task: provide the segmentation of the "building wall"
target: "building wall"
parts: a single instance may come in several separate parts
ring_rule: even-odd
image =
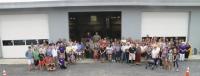
[[[56,10],[49,10],[48,14],[49,22],[49,28],[50,38],[50,42],[54,42],[60,38],[63,39],[69,40],[69,33],[68,18],[68,12],[64,10],[58,10],[54,9]]]
[[[122,25],[120,26],[122,26],[121,30],[122,34],[122,38],[130,38],[137,39],[141,39],[141,25],[140,27],[141,23],[141,11],[137,9],[128,10],[126,9],[122,11]]]
[[[191,17],[190,17],[188,39],[191,44],[192,44],[193,48],[198,48],[196,49],[200,50],[200,35],[198,35],[199,30],[198,30],[200,22],[200,21],[197,20],[200,20],[200,9],[197,7],[67,7],[65,8],[41,8],[23,9],[16,9],[4,10],[0,10],[0,15],[9,14],[20,14],[35,13],[33,14],[42,13],[46,13],[48,14],[49,28],[50,42],[54,42],[60,38],[64,38],[68,40],[69,39],[69,35],[68,16],[68,12],[85,12],[112,11],[121,11],[122,13],[122,31],[121,36],[125,38],[132,37],[130,38],[139,39],[141,38],[141,13],[144,12],[191,12]],[[1,52],[0,53],[0,58],[1,56]]]
[[[200,53],[200,34],[199,36],[200,28],[200,9],[193,9],[191,12],[191,17],[189,29],[189,41],[192,45],[193,48],[197,48],[197,49]]]
[[[1,31],[0,32],[0,58],[2,58],[2,48],[1,45],[2,47],[1,35]],[[1,26],[0,25],[0,30],[1,30]]]
[[[189,26],[188,31],[188,41],[192,44],[193,48],[198,48],[196,49],[200,50],[200,35],[198,35],[199,30],[198,30],[200,22],[197,20],[200,20],[200,9],[197,7],[72,7],[68,8],[60,8],[67,12],[90,12],[107,11],[121,11],[122,13],[122,24],[121,33],[122,38],[128,38],[130,37],[136,39],[140,39],[141,37],[141,13],[144,12],[190,12],[190,17],[189,21],[190,21],[188,25]],[[69,30],[70,29],[66,30],[69,31]]]

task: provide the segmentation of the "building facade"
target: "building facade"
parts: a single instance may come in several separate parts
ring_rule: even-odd
[[[29,2],[7,3],[0,3],[0,38],[1,42],[0,51],[0,58],[25,58],[24,54],[30,44],[28,41],[36,40],[37,42],[41,42],[42,40],[47,39],[52,43],[60,38],[64,38],[68,40],[70,39],[70,35],[69,30],[70,32],[69,21],[69,12],[110,12],[114,11],[121,12],[121,37],[126,38],[130,37],[136,39],[140,39],[146,35],[164,37],[186,37],[186,40],[191,44],[193,49],[200,50],[200,37],[199,33],[200,23],[200,1],[196,1],[186,2],[190,0],[185,0],[182,2],[174,2],[170,0],[164,3],[163,0],[160,0],[148,2],[147,0],[125,0],[124,2],[120,2],[120,0],[113,0],[106,2],[106,0],[85,0],[81,1],[75,0],[76,1],[70,0],[65,1],[61,0],[62,1],[56,1],[34,2]]]

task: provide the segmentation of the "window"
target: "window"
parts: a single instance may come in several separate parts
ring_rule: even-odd
[[[13,45],[13,41],[11,40],[3,40],[3,46],[12,46]]]
[[[45,42],[47,45],[48,43],[48,39],[39,39],[38,42],[39,44],[43,44]]]
[[[36,45],[37,44],[37,40],[26,40],[26,45],[32,45],[30,44]]]
[[[14,45],[25,45],[25,40],[14,40]]]

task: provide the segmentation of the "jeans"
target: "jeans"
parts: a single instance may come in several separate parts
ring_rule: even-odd
[[[116,60],[121,60],[121,51],[117,51],[115,56]]]
[[[122,52],[121,54],[121,58],[122,62],[124,62],[128,63],[128,59],[127,52]]]
[[[173,63],[174,66],[177,70],[179,68],[178,61],[179,60],[175,60]]]
[[[112,54],[112,60],[116,60],[116,52],[115,52],[113,53]]]

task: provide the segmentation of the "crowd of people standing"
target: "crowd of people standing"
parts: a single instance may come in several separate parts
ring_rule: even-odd
[[[139,64],[141,63],[141,59],[146,59],[146,60],[150,59],[153,60],[155,66],[160,65],[166,70],[170,70],[174,67],[178,72],[179,65],[179,61],[184,61],[186,57],[187,58],[188,58],[191,47],[188,42],[187,44],[183,39],[170,39],[163,37],[157,38],[159,37],[148,37],[148,36],[140,40],[130,39],[132,38],[122,39],[117,39],[103,38],[96,32],[93,36],[88,33],[85,39],[85,41],[77,41],[75,40],[71,41],[71,40],[67,41],[64,39],[60,39],[55,43],[50,43],[46,41],[42,44],[33,45],[29,47],[28,48],[28,52],[27,50],[26,55],[28,62],[29,66],[29,70],[33,69],[33,64],[36,69],[38,68],[42,70],[46,68],[52,67],[54,67],[49,69],[49,70],[57,68],[58,66],[62,69],[66,69],[67,68],[66,64],[74,64],[79,60],[84,60],[85,58],[89,58],[94,60],[96,62],[103,62],[101,63],[110,62],[134,64]],[[53,63],[53,64],[49,66],[48,62],[49,63]]]

